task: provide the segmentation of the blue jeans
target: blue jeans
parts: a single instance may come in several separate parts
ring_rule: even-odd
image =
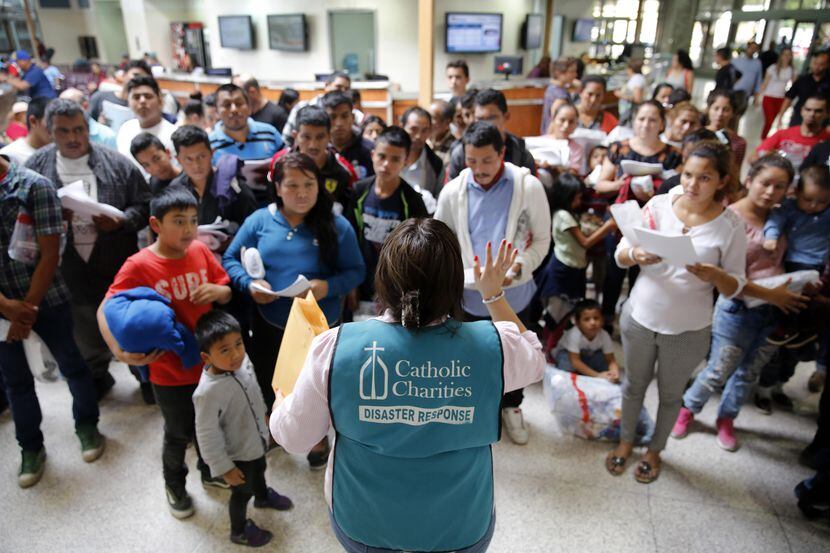
[[[403,550],[394,550],[372,547],[353,540],[344,533],[335,520],[331,511],[329,511],[330,521],[336,537],[347,553],[403,553]],[[488,548],[493,536],[495,526],[496,516],[494,511],[492,515],[490,525],[484,536],[476,543],[466,548],[446,553],[484,553]]]
[[[96,394],[91,372],[81,355],[73,337],[73,321],[69,303],[53,307],[40,307],[33,329],[42,339],[57,361],[60,371],[66,380],[73,398],[73,415],[76,426],[97,425],[99,412]],[[15,425],[16,439],[23,450],[37,452],[43,447],[44,438],[40,428],[42,414],[35,390],[34,380],[21,342],[0,341],[0,367]]]
[[[763,305],[750,309],[740,300],[719,298],[716,305],[712,331],[712,342],[707,366],[698,376],[683,397],[683,405],[694,413],[699,413],[712,394],[719,390],[723,390],[717,418],[736,418],[742,405],[748,396],[760,373],[778,348],[765,340],[777,325],[776,309],[770,305]]]
[[[601,349],[591,352],[587,350],[580,351],[580,360],[596,372],[604,372],[608,371],[608,364],[603,351]],[[577,372],[574,368],[569,357],[569,352],[563,349],[558,352],[555,357],[556,365],[559,369],[570,372]]]

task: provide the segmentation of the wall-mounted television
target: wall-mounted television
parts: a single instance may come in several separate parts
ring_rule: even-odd
[[[577,19],[574,23],[572,38],[573,42],[592,42],[592,33],[595,23],[595,19],[586,18],[584,19]]]
[[[269,15],[267,17],[270,49],[288,51],[300,52],[307,51],[309,47],[308,40],[308,29],[305,14],[291,14]]]
[[[524,49],[534,49],[538,48],[542,45],[543,23],[543,19],[541,14],[527,14],[525,20],[522,25],[521,40],[521,47]]]
[[[252,21],[250,15],[242,15],[238,16],[218,16],[220,43],[223,48],[244,49],[254,49],[254,42]]]
[[[478,13],[446,12],[445,17],[445,52],[450,53],[488,53],[501,51],[502,35],[502,13]]]

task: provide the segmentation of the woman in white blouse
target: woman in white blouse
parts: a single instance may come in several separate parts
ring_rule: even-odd
[[[775,120],[784,101],[787,88],[796,76],[792,63],[793,57],[791,48],[783,48],[776,63],[768,67],[759,94],[763,97],[762,106],[764,117],[764,125],[761,135],[761,141],[766,138]]]
[[[723,200],[737,183],[734,173],[732,152],[728,146],[713,141],[698,143],[689,154],[681,173],[682,195],[657,195],[642,209],[644,225],[665,235],[691,235],[698,261],[695,265],[674,265],[623,238],[616,249],[615,258],[620,267],[639,265],[643,267],[621,316],[621,331],[626,363],[623,393],[621,439],[619,446],[606,457],[606,468],[613,475],[621,475],[632,452],[636,426],[646,390],[654,375],[656,362],[659,398],[655,430],[647,451],[636,469],[635,478],[642,483],[650,483],[658,477],[661,469],[660,456],[680,408],[685,385],[693,370],[705,357],[709,349],[713,308],[713,288],[728,299],[738,294],[745,284],[746,234],[740,218],[723,207]]]

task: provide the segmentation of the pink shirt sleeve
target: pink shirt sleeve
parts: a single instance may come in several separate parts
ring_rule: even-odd
[[[270,420],[270,430],[275,440],[287,451],[294,454],[305,454],[326,435],[331,424],[328,402],[328,380],[331,361],[337,338],[337,329],[332,329],[315,338],[293,391],[272,413]],[[541,380],[546,365],[541,343],[532,331],[521,333],[513,322],[496,322],[495,326],[500,337],[503,352],[504,392],[510,392]]]

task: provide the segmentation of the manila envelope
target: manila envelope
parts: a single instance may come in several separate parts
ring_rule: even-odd
[[[329,329],[325,316],[310,290],[305,298],[298,297],[294,298],[285,329],[273,375],[272,386],[275,392],[279,390],[283,396],[288,396],[292,391],[310,350],[312,341],[316,336]]]

